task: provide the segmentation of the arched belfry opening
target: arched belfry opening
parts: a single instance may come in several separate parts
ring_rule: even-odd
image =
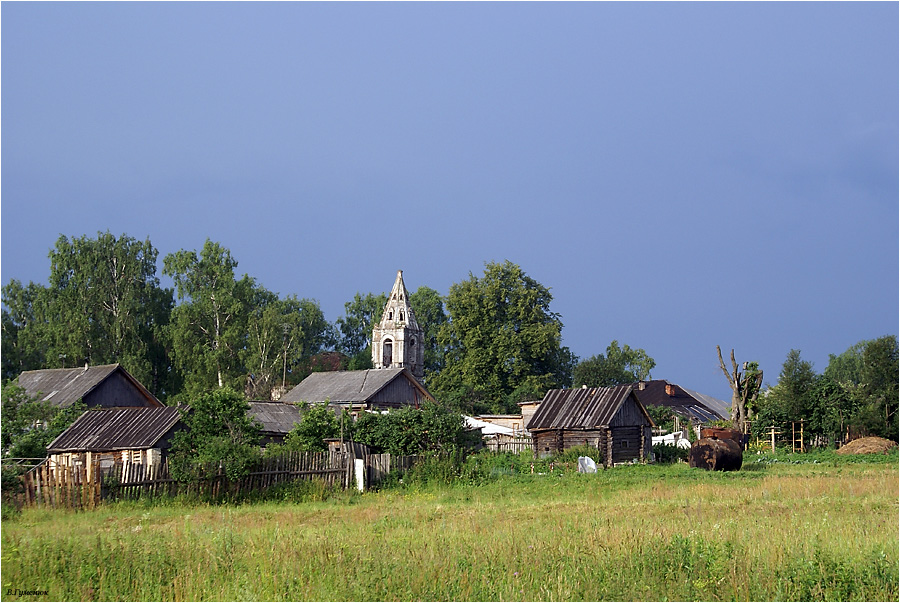
[[[390,366],[393,361],[393,347],[391,339],[385,339],[382,345],[382,366]]]
[[[424,379],[424,333],[417,323],[414,311],[409,302],[409,295],[404,283],[402,271],[398,271],[396,279],[386,304],[380,322],[373,328],[372,347],[372,360],[374,368],[408,368],[421,383]]]

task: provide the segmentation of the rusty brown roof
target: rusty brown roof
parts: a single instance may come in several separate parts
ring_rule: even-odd
[[[49,403],[54,406],[62,408],[70,406],[95,389],[114,373],[119,371],[134,385],[137,390],[155,406],[163,406],[152,394],[118,363],[114,364],[58,369],[42,369],[22,372],[18,378],[18,385],[24,389],[27,395]]]
[[[612,387],[564,389],[549,390],[526,427],[530,431],[545,429],[592,429],[603,426],[608,426],[622,405],[632,393],[632,385],[621,385]]]
[[[152,448],[177,424],[181,417],[180,409],[176,407],[159,407],[157,408],[131,408],[96,410],[85,411],[72,425],[55,439],[48,447],[48,453],[83,451],[105,451]]]
[[[669,382],[665,380],[652,380],[637,383],[634,387],[636,394],[644,406],[664,406],[681,416],[705,423],[726,419],[730,416],[730,406],[725,402]]]

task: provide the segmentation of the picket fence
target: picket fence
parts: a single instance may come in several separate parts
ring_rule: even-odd
[[[533,451],[533,439],[530,437],[512,437],[506,436],[485,440],[485,447],[492,452],[509,452],[517,454],[524,451]]]
[[[352,455],[345,452],[292,452],[259,461],[246,476],[234,481],[228,479],[221,467],[204,467],[200,474],[208,476],[190,481],[179,481],[173,478],[167,461],[157,465],[122,463],[102,468],[97,462],[91,466],[66,466],[53,463],[48,460],[22,475],[22,490],[14,497],[21,506],[42,506],[66,508],[94,508],[103,501],[136,499],[147,496],[176,496],[182,494],[191,494],[214,499],[225,496],[238,497],[265,490],[279,483],[301,479],[319,479],[329,486],[344,489],[357,486]],[[383,455],[365,455],[363,461],[366,467],[364,489],[375,487],[391,472],[408,470],[418,458]]]

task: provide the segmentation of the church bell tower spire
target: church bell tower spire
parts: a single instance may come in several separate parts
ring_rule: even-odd
[[[409,300],[409,295],[404,283],[402,270],[398,270],[396,279],[385,306],[380,323],[374,327],[372,341],[372,362],[375,369],[390,368],[408,368],[415,378],[421,382],[424,378],[424,331],[419,327]]]

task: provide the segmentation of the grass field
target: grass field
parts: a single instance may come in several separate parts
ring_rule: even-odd
[[[311,502],[220,505],[141,503],[113,504],[88,512],[25,510],[2,524],[2,600],[654,600],[898,600],[898,454],[868,462],[817,461],[814,456],[748,458],[743,471],[723,474],[688,469],[686,465],[621,467],[596,474],[501,475],[485,484],[432,485],[417,483],[366,495],[310,491]],[[47,590],[47,596],[15,595],[15,591]]]

